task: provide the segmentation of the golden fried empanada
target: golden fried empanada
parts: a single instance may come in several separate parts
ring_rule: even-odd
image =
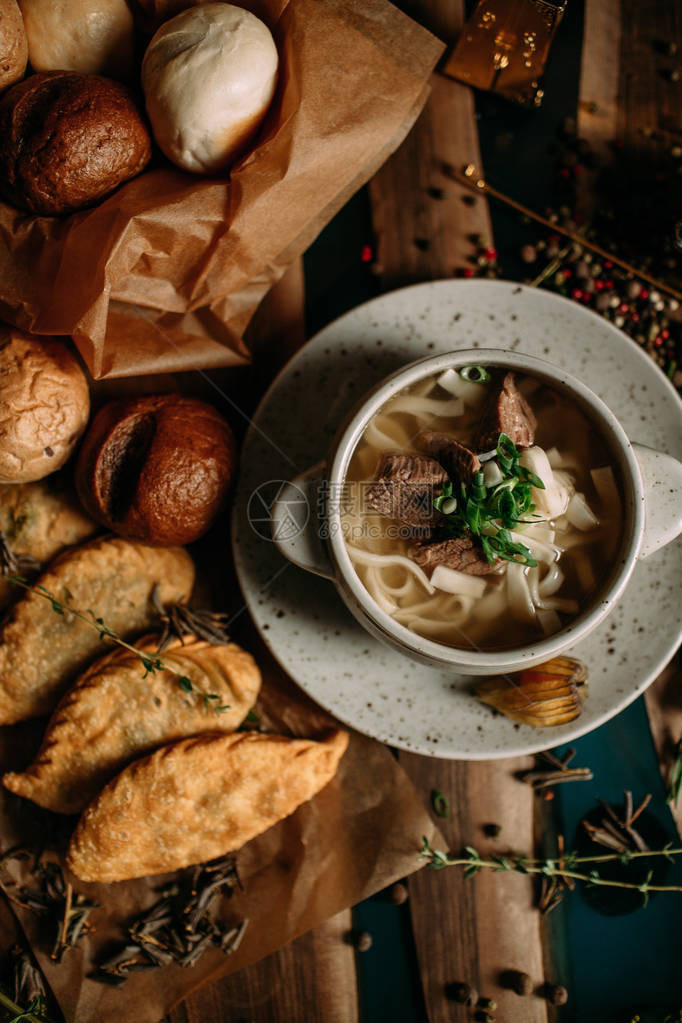
[[[82,815],[70,843],[67,860],[69,868],[84,881],[108,882],[173,871],[232,852],[291,813],[301,804],[310,799],[330,781],[348,744],[348,734],[338,729],[320,741],[249,732],[222,735],[208,734],[169,745],[130,765],[108,785]]]
[[[74,493],[60,473],[45,480],[22,484],[0,484],[0,531],[14,554],[31,556],[43,564],[51,560],[65,547],[82,542],[97,532],[100,527],[85,514]],[[0,610],[21,594],[19,590],[0,579]]]
[[[35,582],[57,599],[83,612],[92,613],[121,636],[128,638],[149,628],[159,619],[150,599],[155,584],[162,604],[184,601],[190,595],[194,579],[194,566],[188,554],[182,548],[155,548],[110,536],[64,551]],[[0,726],[51,712],[67,686],[105,646],[96,629],[73,615],[56,613],[50,601],[35,592],[27,592],[13,607],[0,632]]]
[[[236,644],[213,645],[188,635],[166,647],[161,655],[167,669],[146,675],[139,657],[124,649],[116,649],[90,667],[66,694],[54,712],[35,762],[22,773],[7,773],[2,780],[7,789],[53,811],[68,814],[82,812],[107,783],[128,764],[164,744],[210,730],[232,733],[242,722],[257,698],[262,678],[253,657]],[[136,642],[136,647],[152,654],[158,650],[159,635]],[[186,692],[178,683],[178,676],[189,677],[196,692]],[[205,701],[200,692],[213,694],[217,699]]]

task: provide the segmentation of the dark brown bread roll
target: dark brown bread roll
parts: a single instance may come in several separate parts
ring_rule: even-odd
[[[170,394],[114,401],[103,407],[93,420],[80,449],[76,473],[77,489],[84,507],[93,518],[125,537],[157,546],[191,543],[207,530],[220,510],[233,475],[236,461],[236,449],[231,429],[214,408],[198,400]]]
[[[42,215],[57,215],[73,211],[101,199],[144,168],[151,155],[150,136],[130,92],[119,83],[97,76],[64,71],[56,71],[32,75],[9,90],[0,101],[0,188],[4,196],[16,206]]]

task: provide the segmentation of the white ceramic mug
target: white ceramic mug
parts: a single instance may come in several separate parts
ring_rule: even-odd
[[[594,392],[579,380],[544,360],[515,352],[492,349],[467,349],[417,361],[391,375],[366,395],[338,430],[327,459],[283,487],[272,510],[273,538],[282,554],[297,566],[332,580],[351,612],[370,634],[415,659],[439,668],[447,667],[469,675],[497,674],[537,664],[561,653],[595,628],[612,609],[627,584],[638,558],[645,558],[676,537],[682,530],[682,463],[668,455],[630,441],[615,416]],[[454,648],[425,638],[403,627],[377,605],[357,575],[347,552],[342,529],[340,496],[350,459],[370,420],[392,396],[424,378],[472,364],[509,369],[537,377],[573,399],[595,423],[613,453],[624,489],[623,532],[620,549],[608,581],[597,599],[554,635],[520,647],[493,652]],[[312,510],[298,532],[280,527],[291,520],[292,506]],[[315,514],[322,485],[329,498],[320,514]]]

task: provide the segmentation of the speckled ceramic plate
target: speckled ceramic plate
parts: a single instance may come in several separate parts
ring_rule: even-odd
[[[571,651],[589,666],[589,688],[582,715],[572,724],[548,730],[522,726],[492,712],[469,695],[470,678],[424,667],[372,639],[350,615],[331,583],[285,562],[269,539],[266,511],[280,480],[289,480],[323,458],[341,420],[366,391],[395,369],[426,355],[470,347],[510,348],[546,358],[584,380],[612,409],[632,439],[682,458],[681,406],[673,387],[634,343],[606,321],[569,300],[544,292],[498,281],[440,281],[399,290],[360,306],[324,329],[289,362],[263,399],[244,444],[233,524],[234,557],[245,600],[261,634],[281,665],[311,697],[348,725],[395,746],[439,758],[486,759],[532,752],[573,739],[605,722],[641,694],[673,654],[680,640],[679,581],[682,570],[682,543],[678,541],[638,564],[623,598],[601,626]]]

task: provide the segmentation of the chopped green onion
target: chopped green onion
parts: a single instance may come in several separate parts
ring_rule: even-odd
[[[450,818],[450,805],[446,796],[438,790],[432,790],[431,796],[431,800],[434,811],[440,818]]]
[[[466,366],[459,370],[460,375],[463,379],[471,382],[484,383],[488,382],[490,379],[490,375],[486,369],[479,365],[475,365],[471,366]]]
[[[539,476],[523,465],[519,465],[519,477],[523,482],[527,482],[539,489],[546,489],[544,483]]]
[[[532,498],[532,486],[544,487],[541,480],[530,470],[520,464],[520,453],[507,434],[500,433],[496,449],[498,466],[503,479],[489,489],[485,485],[485,473],[482,469],[475,473],[470,484],[459,483],[459,497],[455,497],[453,482],[447,482],[433,504],[445,517],[441,528],[444,535],[458,537],[470,535],[479,538],[485,558],[492,564],[499,558],[533,567],[538,564],[528,547],[512,540],[510,530],[520,523],[532,524],[533,520],[523,516],[533,515],[535,508]]]

